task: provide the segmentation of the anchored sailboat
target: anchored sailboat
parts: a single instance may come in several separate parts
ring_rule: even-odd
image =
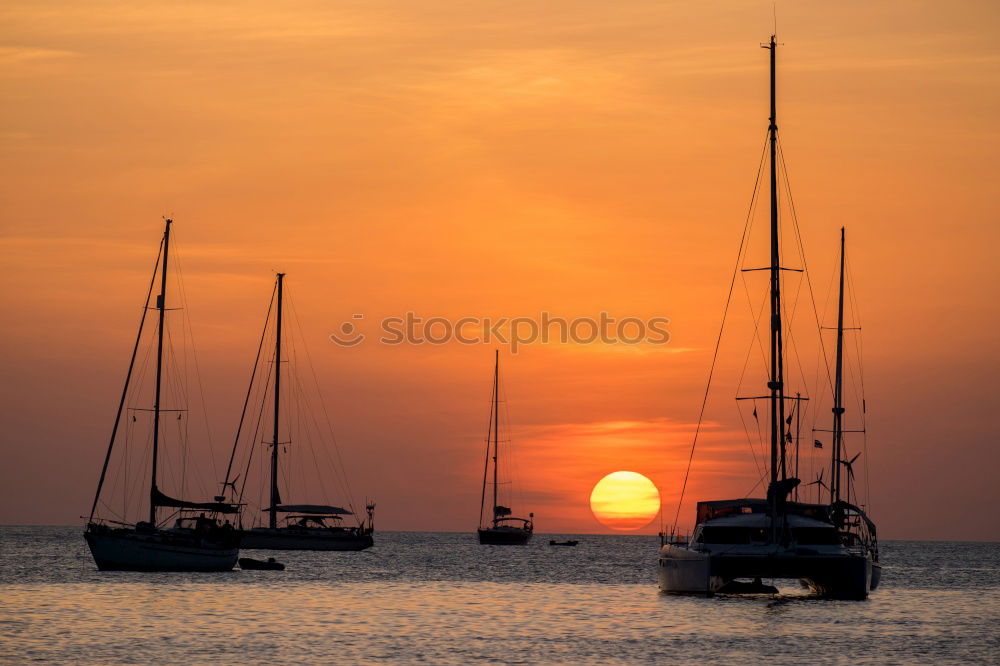
[[[673,534],[664,537],[658,565],[659,587],[665,592],[706,594],[765,590],[760,578],[798,578],[819,595],[832,598],[864,599],[879,582],[878,551],[874,525],[860,508],[840,495],[841,467],[854,461],[843,461],[843,407],[842,382],[844,317],[843,312],[843,230],[841,238],[841,272],[835,383],[831,495],[829,504],[800,502],[791,500],[800,480],[788,474],[786,445],[793,440],[791,421],[805,397],[786,392],[784,372],[784,327],[781,294],[782,270],[779,244],[777,163],[778,159],[775,90],[775,64],[777,44],[773,35],[765,48],[770,49],[770,115],[768,131],[770,162],[770,265],[763,270],[769,271],[769,339],[767,396],[750,397],[769,401],[770,455],[766,498],[748,498],[698,502],[695,528],[690,541]],[[791,400],[797,407],[786,419],[786,404]],[[743,583],[739,579],[754,579],[754,583]]]
[[[151,281],[102,470],[84,535],[99,570],[231,571],[237,560],[239,539],[235,529],[227,522],[220,526],[220,515],[237,514],[238,507],[223,501],[224,497],[216,497],[214,502],[193,502],[168,496],[159,489],[158,467],[160,459],[161,437],[162,394],[164,379],[164,347],[168,265],[172,221],[168,219]],[[96,517],[133,376],[147,313],[151,309],[157,310],[156,353],[150,474],[148,520],[133,523]],[[163,527],[160,523],[158,509],[175,508],[173,527]],[[158,268],[160,275],[160,291],[152,309],[149,304]]]
[[[356,525],[343,525],[344,517],[356,515],[352,509],[323,504],[283,503],[279,486],[282,477],[279,452],[290,444],[290,436],[282,441],[282,364],[286,362],[283,342],[284,304],[284,273],[278,273],[276,279],[273,301],[275,314],[272,323],[269,308],[257,357],[258,362],[269,324],[273,324],[274,332],[272,402],[272,436],[269,443],[267,497],[267,505],[264,509],[268,519],[267,526],[244,525],[240,529],[242,549],[357,551],[373,546],[374,520],[374,504],[367,504],[367,521],[358,518]],[[238,479],[232,476],[248,406],[254,389],[258,363],[255,364],[242,416],[234,444],[223,492],[228,488],[235,490]],[[255,446],[251,444],[238,497],[243,498]]]
[[[489,429],[486,441],[486,462],[484,472],[481,499],[480,522],[477,532],[480,544],[491,545],[523,545],[531,538],[533,531],[533,513],[529,513],[529,519],[514,517],[511,508],[500,505],[498,500],[499,476],[499,389],[499,350],[495,354],[495,365]],[[485,507],[489,472],[492,466],[492,518],[487,521]]]

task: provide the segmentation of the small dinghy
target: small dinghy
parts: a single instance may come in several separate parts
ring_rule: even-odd
[[[286,568],[284,564],[277,561],[272,557],[265,560],[261,560],[250,558],[239,558],[238,562],[241,569],[246,570],[275,570],[282,571]]]
[[[570,540],[562,541],[550,540],[549,543],[550,546],[569,546],[567,547],[577,546],[579,542],[576,540]]]

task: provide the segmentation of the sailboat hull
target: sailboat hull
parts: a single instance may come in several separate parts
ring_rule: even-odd
[[[370,532],[360,534],[346,531],[289,529],[280,528],[258,528],[241,531],[241,548],[246,549],[334,551],[360,551],[374,546],[373,536]]]
[[[865,554],[849,553],[825,555],[809,555],[794,551],[760,554],[712,554],[677,545],[667,545],[662,548],[658,566],[659,588],[667,593],[712,595],[718,592],[729,582],[743,578],[800,579],[818,596],[835,599],[863,600],[878,583],[876,572],[878,568]]]
[[[103,571],[228,571],[233,569],[238,558],[239,550],[234,536],[230,539],[210,540],[194,535],[166,530],[153,530],[145,533],[126,528],[116,529],[87,530],[84,535],[98,568]]]
[[[482,545],[525,545],[530,539],[532,534],[524,529],[512,528],[489,528],[485,529],[479,528],[478,533],[479,543]]]

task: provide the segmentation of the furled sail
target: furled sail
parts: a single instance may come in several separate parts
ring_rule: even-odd
[[[339,507],[327,505],[302,504],[296,505],[287,505],[284,504],[273,507],[275,511],[286,513],[296,513],[326,515],[354,515],[352,511]],[[267,507],[264,511],[270,511],[272,507]]]
[[[173,498],[161,492],[155,485],[152,491],[152,501],[155,506],[199,510],[229,514],[237,514],[240,508],[236,505],[218,502],[192,502]]]

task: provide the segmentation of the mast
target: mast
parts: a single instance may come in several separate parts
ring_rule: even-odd
[[[841,227],[841,242],[838,310],[837,335],[835,369],[834,405],[832,409],[833,417],[833,437],[830,492],[831,504],[840,501],[841,477],[840,467],[842,458],[842,449],[843,435],[842,416],[844,412],[842,391],[843,387],[843,349],[844,313],[845,255],[845,229]]]
[[[770,50],[770,111],[769,126],[770,176],[770,226],[771,248],[770,283],[770,380],[767,385],[770,390],[770,484],[777,484],[779,477],[779,466],[782,480],[787,477],[785,463],[783,360],[780,284],[780,256],[778,216],[776,83],[776,42],[773,34],[766,48]]]
[[[172,220],[167,218],[165,225],[161,271],[161,286],[160,293],[157,298],[158,321],[157,338],[157,352],[155,386],[152,454],[149,523],[155,527],[158,490],[157,485],[158,451],[159,444],[162,376],[163,342],[165,321],[168,257],[170,231]]]
[[[278,487],[278,460],[280,405],[281,336],[282,330],[283,283],[284,273],[277,273],[277,302],[276,325],[274,393],[273,441],[271,455],[271,480],[269,518],[269,526],[272,530],[277,527],[277,507],[280,503],[280,497]]]
[[[495,361],[494,384],[493,391],[494,395],[493,414],[493,435],[494,439],[493,446],[493,524],[496,527],[497,519],[498,470],[498,409],[499,395],[498,391],[499,357],[499,350],[495,350]]]

